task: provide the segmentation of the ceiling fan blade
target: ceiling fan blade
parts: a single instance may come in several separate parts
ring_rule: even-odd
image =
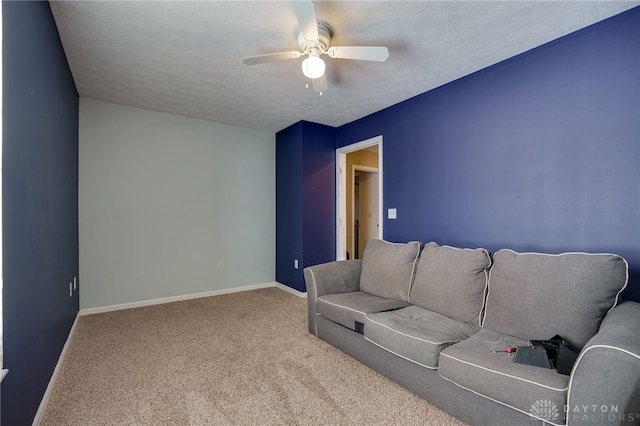
[[[318,40],[319,37],[318,32],[318,26],[314,3],[310,0],[299,0],[291,2],[299,24],[302,34],[306,40]]]
[[[327,90],[328,86],[326,76],[326,74],[324,74],[320,77],[312,80],[313,88],[314,92],[321,93]]]
[[[389,55],[389,51],[386,47],[370,46],[335,46],[328,49],[327,53],[330,57],[334,58],[379,61],[381,62],[386,61]]]
[[[270,62],[299,58],[302,54],[301,52],[293,51],[286,52],[282,52],[260,55],[248,57],[243,58],[243,62],[247,65],[254,65],[263,63]]]

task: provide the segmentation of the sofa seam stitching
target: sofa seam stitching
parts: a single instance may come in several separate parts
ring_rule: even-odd
[[[365,318],[366,319],[370,321],[383,327],[387,328],[393,332],[410,338],[415,339],[431,344],[435,345],[439,345],[447,343],[451,343],[452,344],[460,342],[460,340],[450,340],[441,342],[437,342],[431,341],[410,335],[394,329],[389,326],[373,320],[368,316],[370,315],[366,315]]]
[[[568,391],[569,387],[569,383],[566,388],[556,388],[549,386],[530,380],[513,375],[505,373],[500,372],[471,362],[460,359],[445,353],[440,354],[444,356],[462,363],[467,364],[480,369],[485,370],[489,372],[507,377],[522,381],[544,388],[548,389],[555,392],[561,392]]]
[[[363,335],[364,338],[369,342],[394,355],[416,364],[424,368],[426,368],[432,370],[437,370],[438,367],[431,367],[418,362],[414,360],[397,353],[380,344],[377,343],[367,337]]]

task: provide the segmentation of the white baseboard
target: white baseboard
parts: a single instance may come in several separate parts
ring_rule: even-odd
[[[301,297],[306,297],[306,293],[303,293],[282,284],[274,282],[264,283],[232,288],[199,293],[160,298],[128,303],[92,308],[81,309],[78,315],[88,315],[141,307],[174,302],[193,299],[234,293],[272,287],[278,287],[295,295]]]
[[[71,328],[56,365],[42,399],[33,421],[32,426],[38,426],[40,422],[45,409],[51,394],[53,387],[67,351],[69,346],[76,327],[78,321],[79,315],[78,313]]]
[[[276,282],[275,281],[275,286],[296,296],[303,298],[307,298],[307,293],[305,292],[301,292],[297,290],[283,284]]]

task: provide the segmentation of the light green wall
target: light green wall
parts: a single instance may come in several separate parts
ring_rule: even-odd
[[[79,159],[80,309],[87,309],[273,282],[275,277],[275,135],[271,133],[80,98]],[[217,268],[217,259],[224,259],[224,268]]]

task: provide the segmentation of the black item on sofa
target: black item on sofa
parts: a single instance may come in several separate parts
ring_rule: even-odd
[[[559,335],[557,335],[547,340],[533,340],[529,342],[531,346],[544,348],[548,357],[552,364],[560,374],[569,375],[574,364],[579,354]]]
[[[522,346],[517,348],[513,362],[516,363],[551,369],[553,367],[549,358],[546,351],[542,347],[538,346]]]

